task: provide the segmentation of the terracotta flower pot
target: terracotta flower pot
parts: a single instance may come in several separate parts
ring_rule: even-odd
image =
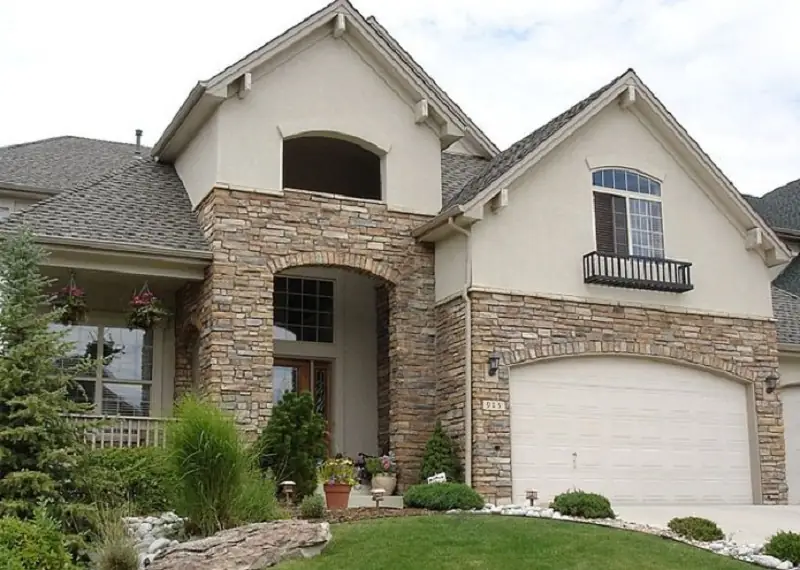
[[[327,483],[323,485],[326,498],[327,507],[332,510],[337,509],[344,509],[348,507],[351,485],[340,483]]]
[[[396,488],[397,478],[395,474],[375,474],[372,479],[372,488],[374,489],[379,488],[384,490],[387,496],[393,495]]]

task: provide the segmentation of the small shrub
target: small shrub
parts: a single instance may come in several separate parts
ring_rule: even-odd
[[[304,519],[320,519],[324,517],[326,508],[325,501],[323,497],[319,495],[309,495],[304,497],[300,505],[300,516]]]
[[[463,483],[437,483],[433,484],[422,484],[409,487],[403,495],[404,506],[411,508],[420,508],[438,511],[444,511],[454,509],[468,510],[482,508],[485,503],[482,497],[473,489]]]
[[[724,533],[715,522],[705,518],[693,517],[676,517],[669,521],[668,528],[680,536],[694,540],[705,542],[710,542],[724,539]]]
[[[127,531],[118,511],[112,511],[104,516],[101,528],[101,538],[97,549],[95,562],[97,570],[138,570],[138,556],[133,539]]]
[[[87,482],[83,485],[89,498],[92,502],[100,503],[110,508],[127,506],[131,515],[146,515],[174,510],[174,489],[177,482],[177,477],[170,463],[167,451],[156,447],[141,447],[139,448],[110,448],[95,450],[88,453],[78,471]]]
[[[275,481],[271,476],[262,474],[254,462],[243,478],[240,490],[236,495],[232,508],[232,520],[237,524],[243,524],[275,520],[283,516],[277,500],[277,491]]]
[[[788,560],[795,565],[800,565],[800,534],[795,532],[781,531],[771,537],[766,544],[764,548],[764,553],[782,560]]]
[[[563,515],[589,519],[608,518],[614,518],[615,516],[609,500],[603,496],[595,493],[589,493],[581,491],[569,491],[556,496],[549,507]]]
[[[317,485],[317,466],[326,456],[326,446],[325,442],[326,424],[324,418],[315,411],[314,403],[311,395],[307,393],[299,394],[287,393],[273,409],[270,420],[260,435],[257,445],[260,451],[260,465],[262,469],[272,471],[277,482],[291,480],[296,483],[295,493],[298,498],[313,494]]]
[[[458,455],[456,445],[442,427],[441,422],[437,420],[434,431],[426,445],[420,474],[422,483],[426,482],[427,478],[442,472],[446,474],[448,481],[455,482],[463,481],[461,464]]]
[[[51,519],[40,510],[36,514],[34,519],[25,521],[12,517],[5,517],[0,520],[0,559],[5,565],[0,568],[18,570],[71,570],[75,568],[66,546],[66,538],[55,521]]]
[[[236,504],[252,466],[252,460],[238,433],[234,420],[213,404],[207,403],[190,396],[181,400],[176,409],[177,422],[171,423],[167,440],[170,460],[173,468],[178,475],[176,490],[178,510],[188,518],[191,527],[204,535],[209,535],[236,524]]]

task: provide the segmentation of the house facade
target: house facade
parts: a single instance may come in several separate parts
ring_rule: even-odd
[[[337,0],[207,81],[197,84],[153,148],[64,137],[0,149],[0,189],[12,202],[5,229],[30,228],[51,253],[44,269],[60,287],[72,281],[85,289],[90,308],[86,324],[67,327],[78,353],[104,356],[95,374],[80,381],[99,414],[119,416],[121,441],[133,445],[161,437],[158,427],[182,394],[199,391],[235,414],[243,430],[252,436],[268,422],[273,407],[287,391],[309,391],[328,422],[330,453],[396,452],[403,484],[416,482],[424,445],[438,419],[459,442],[469,483],[491,500],[521,502],[532,488],[544,499],[572,487],[602,492],[618,503],[786,503],[788,495],[782,390],[772,389],[780,368],[772,280],[792,258],[790,247],[735,188],[631,69],[507,149],[501,151],[374,18],[365,18],[347,1]],[[166,303],[173,317],[152,330],[127,329],[124,317],[130,294],[146,286]]]

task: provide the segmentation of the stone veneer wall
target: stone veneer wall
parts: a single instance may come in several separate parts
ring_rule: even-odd
[[[452,437],[457,444],[462,461],[464,460],[465,434],[464,408],[465,404],[465,366],[466,345],[465,322],[465,304],[462,298],[458,297],[438,306],[436,314],[437,330],[436,346],[437,366],[436,414],[446,432]]]
[[[402,485],[416,480],[424,443],[432,430],[435,404],[435,344],[433,247],[415,241],[410,231],[427,220],[426,216],[389,211],[384,204],[287,189],[282,196],[214,189],[196,210],[209,240],[214,258],[201,294],[194,296],[203,300],[193,311],[195,319],[204,314],[201,338],[201,378],[205,391],[223,403],[223,407],[234,411],[244,430],[252,434],[266,424],[272,409],[273,322],[272,303],[273,277],[278,272],[296,266],[327,266],[348,268],[380,278],[388,290],[388,388],[380,401],[388,410],[388,443],[397,456]]]
[[[508,374],[487,375],[487,359],[494,348],[501,352],[507,365],[531,362],[541,358],[597,353],[630,354],[665,358],[733,375],[755,384],[758,443],[762,484],[762,501],[769,504],[785,504],[787,500],[782,410],[777,392],[766,395],[762,379],[778,367],[776,330],[773,321],[704,315],[655,309],[553,299],[529,296],[473,291],[473,302],[473,483],[477,490],[493,500],[511,499],[511,460],[510,411],[485,411],[480,408],[483,399],[509,401]],[[456,313],[458,305],[440,306],[440,311]]]

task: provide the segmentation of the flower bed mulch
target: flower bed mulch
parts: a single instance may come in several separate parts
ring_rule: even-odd
[[[405,509],[384,508],[363,507],[359,508],[352,508],[337,510],[330,510],[326,512],[325,520],[333,524],[383,518],[414,516],[425,516],[435,514],[435,512],[422,509],[403,508]],[[291,518],[300,518],[298,507],[291,507],[288,511]]]

